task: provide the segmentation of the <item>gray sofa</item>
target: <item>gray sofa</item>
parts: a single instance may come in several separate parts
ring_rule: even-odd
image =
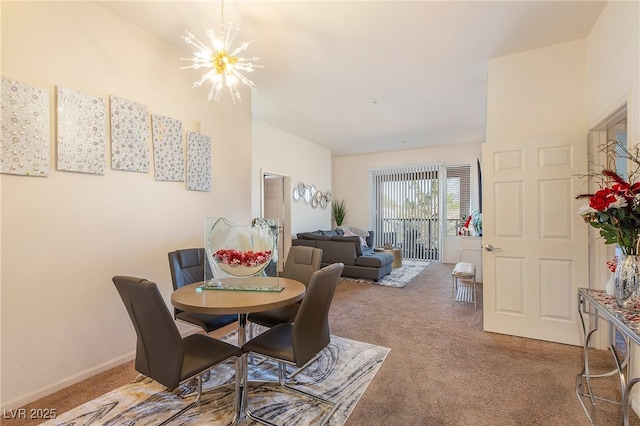
[[[374,232],[369,230],[369,235],[366,239],[367,246],[362,246],[359,236],[345,236],[343,230],[337,229],[335,230],[321,230],[296,234],[297,238],[292,240],[292,245],[302,245],[320,248],[323,252],[321,264],[322,267],[332,263],[341,262],[345,265],[341,276],[370,279],[376,282],[391,272],[394,258],[390,253],[374,252]]]

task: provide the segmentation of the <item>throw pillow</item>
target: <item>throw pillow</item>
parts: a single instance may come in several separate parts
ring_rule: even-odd
[[[342,235],[347,236],[358,236],[360,240],[361,244],[361,246],[366,247],[368,247],[367,243],[365,238],[362,237],[351,231],[347,231]]]
[[[365,238],[369,236],[369,231],[365,229],[354,226],[348,225],[343,225],[338,228],[344,230],[345,232],[349,231],[352,232],[361,237],[365,237]]]

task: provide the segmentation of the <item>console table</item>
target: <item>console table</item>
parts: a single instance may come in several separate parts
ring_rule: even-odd
[[[596,401],[604,401],[610,403],[620,404],[623,421],[625,426],[629,426],[629,398],[632,387],[639,381],[640,377],[630,378],[629,359],[633,344],[640,346],[640,314],[620,309],[617,304],[614,297],[607,295],[605,291],[581,288],[578,291],[578,305],[579,313],[582,324],[584,346],[583,351],[583,366],[576,379],[576,395],[587,417],[592,425],[596,425]],[[592,337],[598,329],[600,320],[605,321],[608,327],[610,337],[609,344],[616,366],[614,370],[601,374],[591,374],[589,367],[589,356],[588,349]],[[592,380],[615,375],[619,376],[622,396],[621,401],[615,401],[595,396],[593,392]],[[622,357],[620,350],[616,346],[616,329],[623,338],[625,346]]]

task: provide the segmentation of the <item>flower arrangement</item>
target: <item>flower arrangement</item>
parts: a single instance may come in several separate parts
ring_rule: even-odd
[[[221,249],[216,251],[215,255],[218,261],[233,266],[238,266],[253,267],[261,265],[270,260],[271,256],[271,251],[262,251],[254,252],[250,250],[244,252],[233,249]]]
[[[603,168],[599,171],[590,172],[588,176],[598,180],[601,188],[593,194],[582,194],[577,196],[578,199],[588,199],[588,204],[584,205],[578,210],[578,214],[591,226],[598,229],[605,244],[618,244],[623,254],[628,255],[639,255],[638,246],[640,239],[640,182],[634,181],[640,173],[640,158],[637,145],[631,152],[622,142],[610,141],[601,149],[614,159],[616,150],[611,147],[618,147],[617,155],[625,159],[631,164],[635,165],[635,169],[630,172],[627,180],[611,168]]]
[[[463,226],[459,231],[458,234],[462,236],[465,235],[482,236],[482,214],[478,210],[474,210],[467,218]]]

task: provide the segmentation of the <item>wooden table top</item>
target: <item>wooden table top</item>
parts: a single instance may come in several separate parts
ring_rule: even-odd
[[[184,311],[209,314],[231,314],[259,312],[286,306],[301,300],[305,294],[306,288],[304,284],[296,280],[279,277],[250,277],[246,278],[226,278],[221,280],[225,284],[233,285],[235,279],[244,285],[253,286],[274,286],[284,287],[283,291],[249,291],[227,290],[203,290],[197,288],[205,282],[194,283],[180,288],[172,293],[171,298],[172,305]]]

